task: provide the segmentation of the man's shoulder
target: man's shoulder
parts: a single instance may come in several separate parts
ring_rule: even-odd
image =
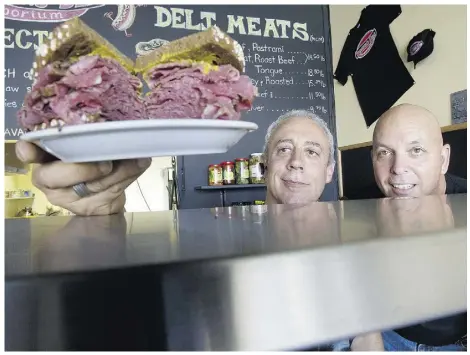
[[[446,174],[445,179],[446,177],[446,194],[452,194],[467,193],[467,180],[463,178],[450,174]]]

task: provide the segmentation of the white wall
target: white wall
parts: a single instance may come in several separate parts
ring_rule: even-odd
[[[167,173],[165,168],[171,167],[171,157],[159,157],[152,159],[152,164],[142,176],[135,182],[130,185],[126,190],[126,203],[125,207],[127,212],[148,212],[150,207],[150,211],[161,211],[169,209],[167,186]],[[139,190],[139,184],[142,192]]]
[[[416,83],[396,104],[409,103],[420,105],[428,109],[436,115],[442,127],[451,124],[450,107],[450,94],[467,88],[467,10],[466,5],[402,5],[402,13],[390,26],[391,32],[402,58]],[[337,137],[339,147],[362,142],[371,141],[375,123],[368,130],[357,100],[352,81],[348,80],[344,87],[335,80],[335,97]],[[337,65],[342,48],[350,29],[356,24],[365,5],[330,5],[330,13],[333,59],[333,70]],[[412,63],[406,63],[406,48],[412,37],[426,28],[430,28],[436,32],[434,40],[434,52],[414,69]]]

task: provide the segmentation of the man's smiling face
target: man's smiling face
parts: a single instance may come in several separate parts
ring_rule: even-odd
[[[442,143],[442,136],[439,125],[429,112],[419,107],[411,105],[401,105],[392,109],[380,119],[374,133],[372,157],[375,177],[377,184],[384,194],[389,197],[409,196],[416,197],[439,193],[439,182],[447,171],[450,153],[450,147]]]
[[[324,131],[312,119],[305,117],[295,117],[287,120],[279,125],[271,138],[266,156],[268,196],[269,203],[281,203],[285,204],[298,203],[306,203],[318,201],[324,189],[326,183],[331,181],[334,170],[334,164],[329,164],[329,156],[330,152],[328,139]]]

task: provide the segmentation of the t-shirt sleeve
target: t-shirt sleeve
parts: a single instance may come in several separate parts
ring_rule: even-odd
[[[334,77],[337,81],[343,85],[347,84],[348,77],[351,73],[351,69],[354,51],[351,38],[351,34],[349,33],[343,46],[335,73],[334,72]]]
[[[385,23],[389,25],[400,15],[402,11],[400,5],[375,5],[376,7],[376,11],[377,19],[379,23]]]

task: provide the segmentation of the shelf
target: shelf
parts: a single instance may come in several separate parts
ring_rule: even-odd
[[[34,199],[34,197],[14,197],[10,198],[5,198],[5,200],[21,200]]]
[[[266,188],[266,184],[245,184],[243,185],[233,185],[213,186],[199,186],[195,187],[195,190],[205,191],[210,190],[220,190],[239,189],[243,189]]]
[[[5,166],[5,174],[6,176],[19,175],[24,175],[28,173],[28,170],[24,169],[22,169],[10,166]]]

